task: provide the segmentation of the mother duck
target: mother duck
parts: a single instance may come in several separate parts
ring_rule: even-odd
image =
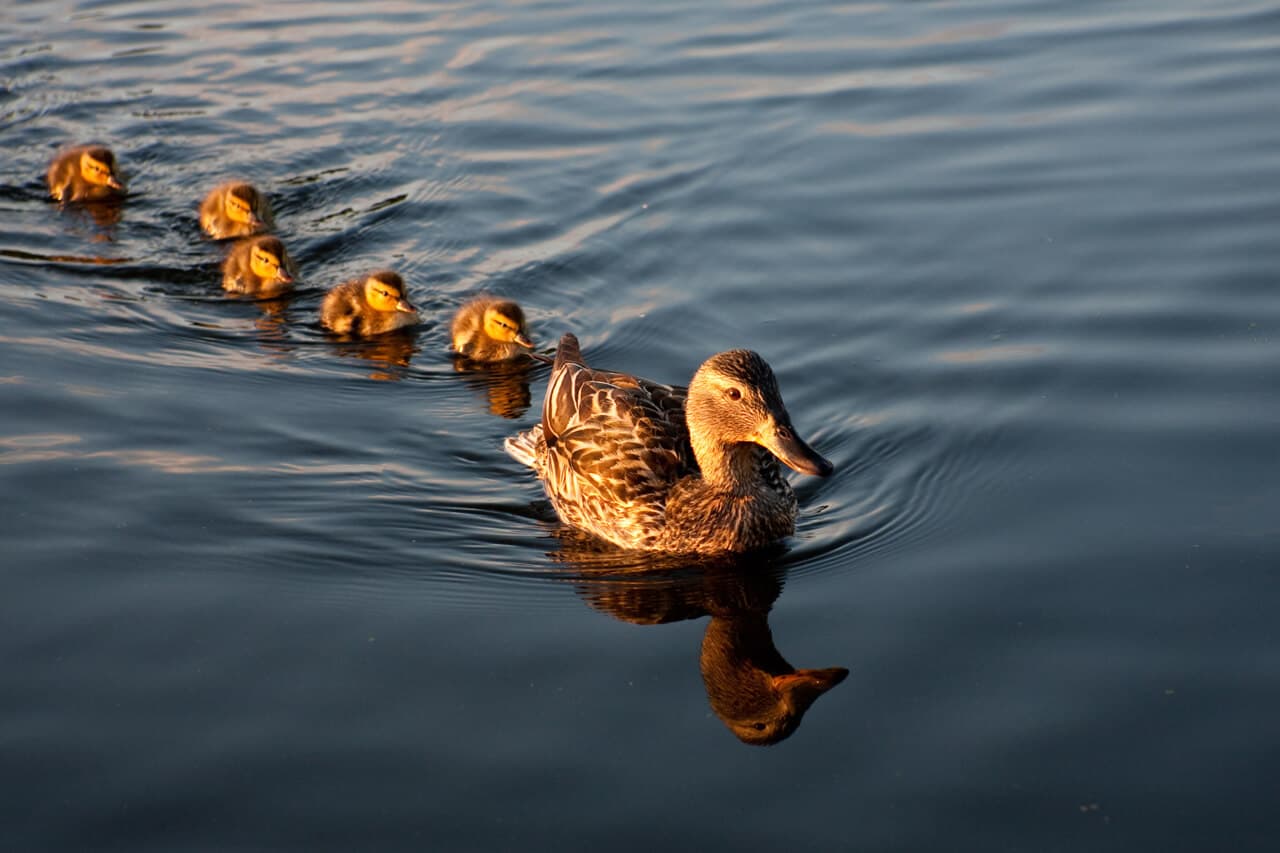
[[[795,433],[770,366],[755,352],[739,349],[715,354],[699,367],[688,388],[660,384],[624,373],[592,369],[583,360],[577,338],[567,333],[560,341],[546,395],[541,423],[506,440],[507,453],[535,470],[562,521],[625,548],[677,552],[742,552],[759,548],[793,533],[798,501],[777,462],[803,473],[827,477],[834,467]]]

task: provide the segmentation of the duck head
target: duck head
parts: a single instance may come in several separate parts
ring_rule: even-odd
[[[405,298],[405,285],[400,275],[392,271],[384,270],[370,275],[365,281],[363,291],[365,300],[374,310],[382,312],[396,312],[415,314],[417,309]]]
[[[483,320],[484,333],[493,339],[505,343],[515,343],[522,347],[532,349],[534,345],[528,335],[525,318],[522,309],[513,301],[499,301],[486,308]]]
[[[812,449],[796,432],[781,397],[773,371],[756,352],[738,349],[714,355],[700,366],[689,387],[686,414],[692,443],[702,465],[708,444],[719,445],[723,455],[735,445],[753,443],[764,448],[793,470],[810,475],[827,476],[834,470],[833,464]]]
[[[771,745],[787,738],[798,728],[806,712],[818,698],[847,677],[849,670],[841,667],[822,669],[803,669],[773,676],[765,672],[737,673],[741,681],[727,697],[708,692],[712,707],[738,739],[751,745]]]

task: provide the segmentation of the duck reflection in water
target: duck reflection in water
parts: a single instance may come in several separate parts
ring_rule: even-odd
[[[538,363],[527,358],[517,360],[492,363],[480,362],[454,355],[454,371],[464,375],[468,386],[487,399],[489,411],[495,415],[509,419],[519,418],[528,410],[532,402],[530,385],[532,372]]]
[[[767,618],[769,605],[737,607],[716,602],[709,605],[711,619],[704,634],[700,658],[702,677],[712,709],[735,735],[745,743],[763,745],[776,743],[790,736],[798,727],[806,711],[823,694],[844,680],[848,674],[847,668],[797,669],[784,659],[774,644]]]
[[[847,668],[796,669],[776,649],[767,615],[783,586],[782,572],[767,560],[757,563],[723,560],[708,566],[704,560],[695,565],[673,559],[655,571],[621,573],[605,565],[609,557],[599,552],[580,561],[569,557],[583,573],[577,580],[578,591],[591,607],[633,624],[658,624],[710,616],[700,650],[700,668],[710,707],[732,733],[746,744],[771,746],[793,735],[815,700],[847,678]]]

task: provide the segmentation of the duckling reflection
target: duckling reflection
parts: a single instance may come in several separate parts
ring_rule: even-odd
[[[420,350],[415,329],[398,329],[370,338],[341,337],[333,339],[333,345],[339,356],[358,358],[369,362],[376,368],[368,375],[370,379],[382,381],[398,381],[406,377],[412,359]]]
[[[745,566],[727,561],[654,573],[618,574],[606,568],[607,558],[595,554],[579,565],[589,576],[580,582],[579,594],[594,608],[633,624],[660,624],[711,615],[700,648],[700,668],[710,706],[729,730],[745,744],[773,745],[794,734],[814,701],[847,678],[847,668],[796,669],[776,649],[767,616],[782,587],[782,578],[770,566]],[[595,578],[589,575],[603,571],[608,574]]]
[[[262,316],[256,324],[261,329],[279,329],[283,338],[287,325],[293,320],[288,315],[294,299],[295,295],[292,291],[284,291],[279,295],[263,298],[256,298],[246,297],[244,301],[250,301],[260,311]]]
[[[76,224],[77,231],[84,229],[83,233],[93,242],[116,242],[115,227],[122,221],[125,205],[124,197],[98,200],[87,200],[66,207],[65,212]],[[95,263],[107,263],[106,259],[99,258],[91,261]]]
[[[479,363],[463,358],[454,358],[454,370],[463,375],[468,385],[487,399],[488,409],[492,414],[509,419],[517,419],[527,411],[532,403],[530,384],[535,362],[529,359],[497,363]]]

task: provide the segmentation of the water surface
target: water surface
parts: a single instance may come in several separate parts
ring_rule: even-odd
[[[1277,634],[1280,386],[1280,195],[1280,10],[1266,2],[992,3],[211,3],[16,3],[0,11],[0,619],[0,819],[15,850],[688,849],[1243,850],[1273,844],[1280,658]],[[603,551],[558,529],[533,479],[501,451],[502,438],[537,418],[546,370],[459,371],[446,351],[450,312],[480,290],[520,299],[544,348],[574,330],[593,363],[680,383],[713,351],[751,346],[772,363],[796,426],[838,469],[829,480],[793,477],[803,506],[797,532],[779,551],[714,566]],[[238,174],[267,190],[303,283],[281,303],[227,300],[217,285],[221,248],[200,236],[194,213],[203,190]],[[770,666],[849,668],[784,741],[764,749],[738,740],[707,693],[715,673]],[[410,339],[363,345],[331,341],[314,322],[324,288],[384,265],[401,270],[428,320]],[[112,144],[131,179],[131,195],[113,217],[47,202],[42,170],[60,145],[90,139]]]

